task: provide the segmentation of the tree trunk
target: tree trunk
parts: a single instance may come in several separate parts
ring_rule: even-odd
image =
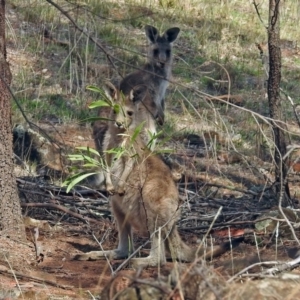
[[[11,81],[11,75],[9,66],[6,60],[5,29],[5,0],[0,0],[0,233],[7,236],[25,240],[25,230],[22,218],[20,203],[17,188],[14,172],[13,153],[13,146],[11,122],[11,108],[10,95],[8,87]]]
[[[273,120],[273,130],[275,146],[275,154],[274,152],[275,162],[276,190],[278,197],[285,191],[289,197],[289,191],[288,184],[286,181],[288,167],[282,158],[286,153],[286,145],[284,131],[281,129],[284,127],[283,123],[277,123],[277,121],[282,120],[281,109],[280,89],[281,75],[281,61],[280,38],[280,16],[279,14],[280,0],[269,0],[269,16],[268,37],[269,59],[268,95],[270,112],[270,116]]]

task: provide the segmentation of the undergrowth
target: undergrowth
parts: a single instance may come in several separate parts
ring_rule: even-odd
[[[267,52],[266,26],[268,19],[268,3],[264,0],[258,7],[260,17],[251,2],[243,3],[239,1],[224,1],[190,0],[183,2],[175,0],[159,1],[132,0],[119,2],[115,1],[65,1],[61,0],[57,2],[75,21],[104,47],[111,57],[104,53],[84,35],[74,28],[63,14],[44,0],[35,0],[25,1],[13,0],[10,7],[22,17],[21,22],[9,24],[7,32],[8,44],[22,52],[22,60],[17,66],[13,66],[14,76],[13,88],[25,112],[37,121],[42,121],[45,115],[54,115],[64,122],[77,122],[96,113],[88,109],[88,104],[97,99],[84,88],[90,84],[101,86],[106,79],[115,82],[145,61],[147,43],[143,28],[146,24],[152,24],[162,31],[171,26],[177,26],[181,28],[180,38],[174,44],[173,84],[170,85],[167,103],[168,114],[178,116],[172,124],[174,118],[169,118],[164,135],[179,137],[182,130],[200,134],[204,130],[215,130],[228,136],[233,136],[240,133],[243,141],[235,144],[243,152],[242,144],[255,144],[254,140],[257,124],[250,111],[267,116],[266,81],[265,64],[263,64],[256,43],[262,44],[265,57]],[[300,62],[297,42],[300,38],[300,33],[296,29],[299,22],[299,5],[297,0],[282,3],[281,34],[283,42],[283,77],[282,85],[287,94],[291,96],[296,104],[300,102],[298,86]],[[224,104],[217,100],[210,101],[206,95],[214,95],[239,94],[243,100],[243,109]],[[290,102],[283,102],[283,118],[288,121],[294,118]],[[14,105],[16,120],[20,121],[20,117]],[[13,37],[22,36],[18,41]]]

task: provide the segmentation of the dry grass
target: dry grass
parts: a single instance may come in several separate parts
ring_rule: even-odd
[[[23,2],[15,0],[13,4],[21,22],[9,18],[8,41],[14,43],[13,47],[24,54],[25,61],[14,57],[11,50],[10,57],[14,74],[14,88],[19,98],[38,121],[47,111],[59,114],[62,119],[69,122],[74,118],[85,117],[87,104],[96,97],[86,92],[84,87],[88,84],[100,84],[107,78],[117,80],[120,74],[126,74],[144,61],[146,41],[142,28],[146,24],[153,24],[162,30],[173,25],[181,27],[181,37],[175,44],[174,83],[170,89],[168,100],[170,115],[169,122],[173,122],[171,116],[175,113],[185,122],[177,122],[179,129],[171,123],[168,127],[171,131],[165,133],[172,138],[173,132],[183,128],[198,133],[204,129],[220,132],[228,138],[241,134],[241,139],[233,144],[242,152],[256,154],[255,136],[260,130],[263,118],[268,112],[265,85],[266,76],[255,43],[266,44],[266,30],[256,14],[253,4],[236,1],[185,1],[182,5],[181,1],[136,1],[108,2],[88,1],[76,5],[71,1],[62,1],[58,2],[78,23],[101,42],[111,54],[125,63],[114,60],[117,70],[107,72],[102,66],[109,63],[103,53],[83,35],[75,31],[69,24],[68,20],[49,4],[41,0]],[[297,28],[299,5],[297,1],[282,4],[281,37],[286,40],[288,55],[283,55],[283,87],[296,102],[299,89],[297,84],[300,61],[298,48],[291,48],[300,38]],[[244,107],[263,115],[254,117],[250,111],[229,105],[221,105],[219,101],[207,102],[207,95],[219,95],[228,93],[241,95]],[[42,33],[45,27],[56,40],[67,42],[66,47],[44,39]],[[289,103],[284,102],[284,120],[290,120],[294,117]],[[267,25],[267,1],[263,1],[259,7],[262,19]],[[21,37],[16,43],[15,36]],[[263,142],[269,144],[265,136]]]

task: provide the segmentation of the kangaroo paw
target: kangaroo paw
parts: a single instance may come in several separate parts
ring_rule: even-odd
[[[117,191],[117,193],[121,196],[123,196],[125,193],[125,187],[123,185],[119,185]]]
[[[113,195],[115,193],[115,189],[113,185],[106,185],[106,191],[111,195]]]
[[[164,265],[165,263],[165,261],[163,261],[159,262],[157,257],[149,256],[148,257],[140,258],[132,258],[130,261],[131,266],[134,268],[148,267],[152,267],[157,266],[160,262],[160,265]]]
[[[113,250],[99,251],[93,251],[82,254],[76,254],[73,258],[73,260],[88,261],[102,260],[107,258],[110,259],[123,259],[129,256],[128,255],[127,253],[124,253],[117,249]]]

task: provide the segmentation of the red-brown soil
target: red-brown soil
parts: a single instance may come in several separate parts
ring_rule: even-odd
[[[34,246],[31,240],[31,231],[27,229],[28,242],[24,243],[13,241],[2,236],[0,240],[0,299],[16,299],[15,296],[6,296],[13,291],[13,295],[20,295],[20,299],[63,299],[86,299],[91,299],[91,294],[97,296],[107,285],[112,277],[112,272],[110,268],[116,269],[121,261],[112,261],[110,266],[107,261],[78,261],[72,260],[73,254],[99,249],[99,248],[91,233],[92,228],[97,239],[101,240],[107,231],[104,227],[98,226],[90,227],[78,222],[77,224],[65,223],[53,226],[51,230],[40,230],[39,242],[45,259],[41,263],[36,263]],[[225,279],[231,277],[233,267],[237,271],[257,261],[256,247],[247,243],[242,243],[239,247],[208,264],[212,266],[216,275]],[[146,268],[137,277],[146,279],[157,278],[159,274],[167,276],[175,265],[170,261],[160,269],[156,268]],[[119,291],[128,286],[128,278],[136,277],[136,271],[127,266],[120,274],[115,289]],[[116,244],[117,235],[113,223],[111,225],[112,230],[102,245],[106,249],[112,249]],[[274,248],[260,251],[261,260],[274,260]],[[194,234],[181,232],[183,239],[190,244],[194,244],[198,237]],[[283,247],[279,247],[278,254],[278,260],[286,260],[287,256]],[[7,273],[12,269],[15,277]],[[143,239],[137,239],[137,244],[141,243]],[[232,265],[231,254],[235,258]],[[144,250],[142,256],[148,251]],[[183,264],[187,267],[191,264]],[[259,272],[259,268],[255,271]]]

